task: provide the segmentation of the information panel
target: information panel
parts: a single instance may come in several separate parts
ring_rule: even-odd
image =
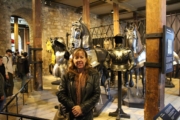
[[[162,47],[162,73],[168,73],[173,71],[173,59],[174,43],[174,33],[173,29],[168,27],[164,25],[163,28],[163,32]]]
[[[161,110],[163,111],[161,111],[155,116],[153,120],[180,120],[180,112],[179,112],[170,104],[169,104],[163,109]]]

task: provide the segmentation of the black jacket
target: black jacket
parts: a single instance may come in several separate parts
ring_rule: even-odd
[[[87,79],[85,87],[82,91],[82,95],[81,102],[80,106],[82,110],[83,116],[81,117],[76,118],[76,120],[93,120],[93,113],[92,109],[94,108],[96,104],[99,100],[100,94],[100,77],[99,72],[93,69],[89,69],[89,73],[88,71],[89,76]],[[71,73],[66,73],[63,77],[59,87],[59,91],[57,95],[59,102],[65,106],[67,110],[70,113],[69,118],[70,116],[70,120],[72,120],[75,118],[72,113],[72,109],[76,104],[77,97],[76,96],[75,84],[74,77],[75,79],[75,74]]]
[[[21,74],[25,74],[29,73],[29,64],[27,58],[23,57],[19,57],[18,64],[17,62],[18,73]]]
[[[2,74],[0,72],[0,97],[4,96],[5,92],[4,94],[4,78]]]
[[[5,80],[6,80],[6,76],[5,67],[3,63],[1,66],[0,64],[0,73],[3,75],[4,79]]]

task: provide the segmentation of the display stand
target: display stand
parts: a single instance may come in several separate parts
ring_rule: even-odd
[[[172,83],[172,77],[178,77],[179,68],[178,70],[179,66],[179,62],[180,63],[179,57],[177,58],[176,55],[173,54],[174,58],[175,59],[178,59],[173,61],[173,71],[169,73],[165,74],[167,75],[166,78],[165,83],[165,87],[168,88],[172,88],[176,86]],[[169,77],[169,79],[168,81],[167,76]],[[177,56],[178,56],[178,55],[177,54]],[[174,70],[175,70],[175,71],[174,72]]]
[[[122,77],[121,73],[123,72],[119,71],[118,72],[118,107],[116,111],[114,112],[110,112],[109,115],[110,116],[116,117],[116,120],[120,120],[122,118],[130,118],[130,115],[125,113],[122,109],[121,105],[122,106],[121,102],[122,100],[122,79],[121,75]]]
[[[110,97],[107,97],[107,95],[103,94],[100,95],[100,100],[97,105],[96,105],[94,109],[93,116],[95,117],[99,116],[99,115],[107,105],[112,99],[111,95]]]
[[[136,94],[137,89],[133,87],[134,88],[128,88],[128,92],[127,96],[123,99],[123,105],[130,107],[137,108],[144,108],[144,98],[142,96],[144,95],[141,95],[143,93],[138,93],[140,94],[138,97]],[[142,88],[139,88],[139,90],[142,90]]]
[[[60,85],[61,80],[57,80],[50,83],[53,85]],[[59,79],[60,79],[60,78],[59,77]]]
[[[98,103],[96,105],[93,112],[93,116],[95,117],[99,116],[99,115],[102,111],[112,99],[112,97],[109,91],[111,90],[109,88],[108,90],[108,94],[106,93],[107,91],[105,90],[104,94],[102,91],[104,90],[101,90],[100,98]],[[103,75],[103,72],[100,72],[101,75]],[[102,77],[98,80],[100,80],[101,83]],[[99,87],[102,88],[100,87],[104,88],[104,86]],[[109,79],[105,79],[108,80],[109,82]]]
[[[167,88],[172,88],[176,86],[173,84],[171,78],[172,80],[171,76],[172,77],[171,75],[170,79],[169,81],[166,77],[165,84],[166,89]]]

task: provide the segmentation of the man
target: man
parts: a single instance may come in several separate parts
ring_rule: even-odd
[[[6,79],[8,80],[10,85],[12,85],[8,88],[7,92],[7,96],[5,97],[11,97],[13,94],[14,83],[13,80],[13,71],[12,56],[12,50],[8,49],[7,51],[6,49],[6,53],[4,57],[3,58],[3,62],[5,66],[6,75]]]
[[[4,87],[4,79],[1,73],[0,74],[0,111],[1,111],[5,102],[5,98]]]
[[[5,68],[3,62],[3,58],[4,57],[0,56],[0,111],[1,111],[5,102],[5,83],[4,85],[5,79]]]
[[[5,67],[3,63],[3,56],[0,56],[0,72],[3,76],[5,80],[6,78]]]
[[[27,86],[24,86],[26,82],[26,81],[28,78],[29,69],[29,65],[27,57],[27,52],[25,52],[21,55],[23,56],[19,59],[18,63],[19,63],[18,71],[19,70],[20,77],[22,81],[21,86],[21,88],[24,87],[23,91],[20,92],[28,92],[28,90]]]

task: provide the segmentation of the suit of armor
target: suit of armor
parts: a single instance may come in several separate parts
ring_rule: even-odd
[[[109,53],[112,60],[111,70],[112,69],[114,71],[124,71],[124,72],[128,70],[132,69],[133,65],[134,67],[134,62],[132,52],[131,50],[123,48],[120,44],[117,44],[115,49]]]
[[[74,22],[71,29],[72,33],[71,31],[71,36],[69,44],[70,49],[80,48],[80,47],[85,49],[87,53],[91,63],[92,67],[95,67],[100,64],[98,61],[98,60],[95,49],[94,50],[91,42],[91,37],[89,32],[88,29],[79,22],[75,22],[75,24]],[[82,31],[83,29],[83,33]]]
[[[55,54],[56,58],[56,62],[53,69],[53,75],[57,77],[62,77],[62,76],[65,72],[67,69],[67,61],[64,57],[65,51],[57,51]]]
[[[123,46],[123,37],[118,35],[116,36],[115,37],[115,41],[116,45],[115,49],[114,49],[111,51],[109,53],[112,63],[111,66],[111,70],[114,71],[119,71],[125,73],[124,78],[124,82],[125,80],[124,84],[125,86],[129,86],[131,87],[133,86],[133,82],[131,80],[129,84],[128,82],[128,72],[126,71],[130,71],[134,66],[134,59],[133,54],[131,50],[124,47]],[[112,76],[110,77],[113,77],[113,73],[112,71]]]
[[[66,49],[66,45],[65,47],[64,40],[61,38],[57,38],[54,42],[55,59],[55,61],[56,61],[54,66],[53,69],[53,74],[55,77],[59,77],[61,78],[63,74],[64,74],[67,69],[67,63],[69,58],[69,54],[67,50]]]
[[[124,113],[121,107],[122,95],[121,97],[122,91],[122,73],[126,73],[123,76],[125,81],[125,85],[129,84],[128,83],[128,73],[127,71],[132,69],[134,65],[133,55],[132,51],[123,47],[123,37],[119,35],[115,36],[115,38],[116,48],[109,53],[111,58],[112,63],[111,66],[111,70],[116,71],[118,71],[118,107],[116,111],[114,112],[110,112],[109,115],[112,116],[116,116],[117,119],[120,119],[120,115],[121,117],[124,116],[126,118],[130,118],[130,116],[128,114]]]

